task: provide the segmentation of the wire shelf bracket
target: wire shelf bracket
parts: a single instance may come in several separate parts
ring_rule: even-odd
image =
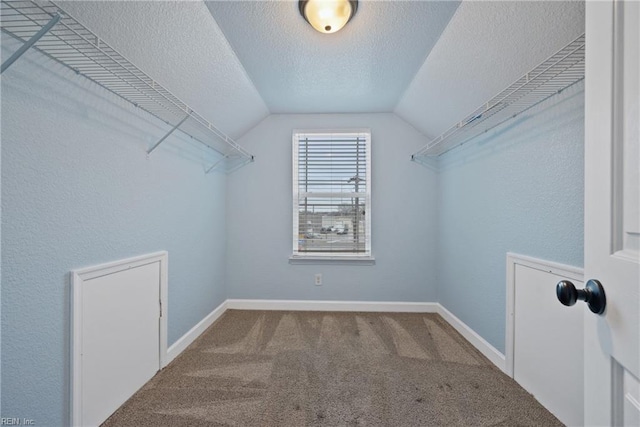
[[[185,122],[190,116],[191,115],[187,115],[169,131],[158,141],[147,151],[147,154],[151,154],[157,147],[159,147],[162,142],[166,139]]]
[[[577,38],[485,103],[413,154],[410,159],[418,162],[424,158],[439,156],[457,147],[513,118],[525,112],[551,97],[563,91],[584,79],[585,61],[585,35],[583,34]]]
[[[248,152],[234,140],[192,109],[186,104],[123,56],[52,1],[10,0],[2,0],[0,10],[0,30],[24,44],[2,64],[2,73],[6,70],[31,47],[43,54],[53,59],[109,91],[168,124],[171,128],[163,137],[147,150],[147,154],[151,154],[170,136],[178,130],[222,156],[206,169],[207,173],[224,166],[227,172],[254,160],[254,156]],[[241,160],[234,163],[229,160]]]
[[[35,34],[18,49],[12,56],[2,63],[1,67],[0,74],[4,72],[7,69],[29,49],[47,33],[58,23],[61,18],[61,14],[56,13],[48,23],[44,26]]]

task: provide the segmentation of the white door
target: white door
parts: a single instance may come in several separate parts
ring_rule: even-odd
[[[75,273],[74,292],[74,360],[73,375],[72,424],[82,426],[98,426],[160,370],[160,316],[161,262],[138,261],[127,263],[120,262],[108,267],[99,266]]]
[[[585,309],[584,361],[585,367],[585,425],[640,425],[640,279],[640,172],[639,127],[640,71],[639,65],[640,47],[640,3],[636,1],[606,1],[586,2],[585,180],[585,280],[596,279],[603,285],[606,296],[606,311],[598,316]]]
[[[562,280],[569,280],[578,288],[583,288],[583,282],[577,279],[583,275],[562,270],[554,265],[529,263],[529,265],[516,264],[514,268],[515,281],[513,378],[563,423],[569,426],[580,426],[584,424],[583,403],[583,307],[576,305],[572,307],[564,307],[558,304],[555,292],[556,284]]]

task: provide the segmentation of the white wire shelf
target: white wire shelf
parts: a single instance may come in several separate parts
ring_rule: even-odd
[[[227,171],[233,170],[253,160],[253,156],[231,138],[146,74],[53,2],[43,1],[2,0],[0,11],[1,22],[0,27],[3,32],[23,42],[23,46],[2,64],[2,71],[12,65],[31,45],[40,52],[57,61],[168,124],[170,128],[167,134],[149,149],[148,153],[152,152],[170,135],[178,129],[221,155],[220,160],[208,168],[207,172],[223,166]]]
[[[585,38],[583,34],[516,81],[484,104],[412,155],[412,160],[418,161],[427,157],[439,156],[485,132],[519,115],[552,96],[579,82],[584,79],[585,59]]]

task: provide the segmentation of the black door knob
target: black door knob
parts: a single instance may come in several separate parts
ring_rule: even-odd
[[[587,282],[584,289],[580,290],[576,289],[573,283],[567,280],[560,281],[557,285],[556,290],[557,298],[563,305],[570,306],[574,305],[579,300],[585,301],[592,312],[598,314],[603,314],[606,306],[606,299],[604,289],[600,282],[592,279]]]

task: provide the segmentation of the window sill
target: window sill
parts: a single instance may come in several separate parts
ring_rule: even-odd
[[[319,255],[303,256],[296,256],[292,255],[289,258],[289,264],[321,264],[344,265],[375,265],[375,258],[372,256],[323,256]]]

